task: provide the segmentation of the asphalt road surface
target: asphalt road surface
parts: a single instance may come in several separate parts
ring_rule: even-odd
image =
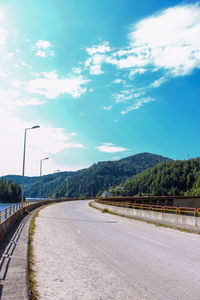
[[[200,299],[200,235],[182,232],[157,226],[104,213],[89,207],[87,201],[76,201],[52,205],[40,211],[39,215],[36,221],[36,230],[34,238],[34,247],[37,287],[41,300],[114,300],[172,299],[189,300]]]

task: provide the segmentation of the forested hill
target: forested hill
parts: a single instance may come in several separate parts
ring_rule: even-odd
[[[20,202],[21,200],[21,188],[17,183],[13,183],[11,180],[7,180],[5,177],[0,179],[0,203],[13,203]]]
[[[59,186],[65,181],[68,176],[73,176],[73,174],[78,172],[57,172],[59,173],[55,173],[47,175],[42,176],[42,194],[43,196],[47,196],[51,195],[54,189]],[[25,197],[39,197],[40,195],[40,177],[31,177],[25,176],[24,179],[24,185]],[[8,176],[4,176],[9,180],[13,180],[12,181],[21,185],[22,183],[22,176],[18,175],[6,175]]]
[[[92,196],[96,196],[99,190],[110,189],[108,188],[119,184],[123,182],[128,178],[143,171],[169,159],[155,154],[145,153],[141,153],[115,161],[111,161],[99,162],[86,169],[74,172],[61,172],[48,175],[42,177],[42,195],[45,196],[65,197],[67,196],[72,197],[85,196],[89,197]],[[39,191],[40,177],[25,177],[25,197],[39,197]],[[21,184],[21,176],[10,175],[6,176],[14,182]]]
[[[107,190],[111,187],[119,184],[123,182],[128,178],[143,171],[156,165],[161,162],[169,160],[168,158],[159,155],[147,153],[141,153],[116,161],[109,161],[101,162],[94,164],[90,167],[86,169],[82,170],[78,173],[69,178],[60,186],[55,189],[54,196],[57,197],[69,196],[70,197],[76,197],[80,195],[88,197],[92,196],[96,196],[99,190]]]
[[[156,166],[141,173],[127,180],[124,185],[124,190],[120,193],[127,195],[185,195],[200,195],[200,158],[183,161],[169,161],[161,163]]]

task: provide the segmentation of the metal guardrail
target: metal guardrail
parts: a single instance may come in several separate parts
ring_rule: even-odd
[[[156,211],[164,213],[172,213],[180,215],[190,215],[200,217],[200,208],[187,207],[167,206],[156,205],[142,204],[137,204],[126,202],[117,202],[109,201],[101,199],[102,200],[99,199],[95,200],[98,203],[109,205],[124,207],[138,209],[145,210]]]
[[[80,200],[76,198],[58,198],[60,199],[44,198],[46,199],[37,200],[33,202],[34,201],[19,202],[21,203],[14,204],[4,209],[0,210],[0,224],[17,211],[23,208],[28,207],[34,204],[42,202],[43,203],[48,202],[46,203],[59,202],[66,201]],[[84,198],[81,198],[81,200],[84,200]]]
[[[8,207],[4,209],[0,210],[0,224],[13,214],[21,209],[29,206],[35,204],[32,202],[21,202],[16,204],[15,204]]]

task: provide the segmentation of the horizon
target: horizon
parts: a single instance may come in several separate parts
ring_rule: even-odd
[[[1,137],[0,176],[22,174],[22,164],[25,129],[39,124],[40,128],[27,131],[25,177],[40,176],[40,160],[46,157],[51,158],[43,163],[43,175],[52,174],[59,170],[61,172],[71,172],[87,168],[98,162],[117,160],[141,153],[153,153],[175,160],[181,160],[199,157],[200,142],[199,135],[200,127],[199,123],[200,107],[199,103],[200,87],[199,83],[200,67],[200,2],[191,0],[184,1],[168,0],[163,2],[142,0],[138,3],[128,0],[113,0],[97,2],[90,0],[81,0],[78,4],[73,0],[63,1],[49,0],[24,1],[10,0],[0,2],[0,48],[1,54],[0,75],[1,79],[0,94],[0,131]]]
[[[53,175],[54,174],[63,173],[67,172],[68,173],[81,171],[85,169],[87,169],[91,167],[95,164],[101,163],[104,162],[118,161],[124,159],[129,158],[129,157],[138,155],[143,154],[149,154],[161,156],[175,162],[176,161],[185,161],[199,158],[199,156],[195,157],[191,157],[187,159],[179,160],[180,159],[175,160],[171,158],[167,157],[165,157],[161,155],[154,153],[142,152],[140,153],[136,153],[136,154],[121,158],[117,160],[113,160],[99,161],[85,168],[72,171],[70,169],[69,171],[65,170],[51,173],[43,174],[43,176]],[[20,174],[7,174],[0,176],[0,177],[15,176],[23,176]],[[25,175],[25,179],[27,177],[40,177],[39,175],[33,176],[29,176]]]

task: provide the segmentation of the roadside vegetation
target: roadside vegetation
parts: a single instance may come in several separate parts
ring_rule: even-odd
[[[29,294],[29,299],[32,300],[39,300],[39,295],[36,288],[36,282],[34,268],[35,261],[34,260],[34,255],[33,240],[36,227],[36,218],[37,218],[40,211],[41,210],[46,207],[52,205],[56,203],[49,203],[51,204],[44,205],[37,210],[34,214],[30,224],[29,231],[29,237],[28,256],[28,276]]]
[[[30,300],[38,300],[38,294],[36,288],[36,284],[34,272],[34,263],[33,244],[33,238],[35,231],[36,223],[35,225],[35,220],[38,215],[41,208],[34,214],[29,229],[29,239],[28,258],[28,273],[29,291]]]

